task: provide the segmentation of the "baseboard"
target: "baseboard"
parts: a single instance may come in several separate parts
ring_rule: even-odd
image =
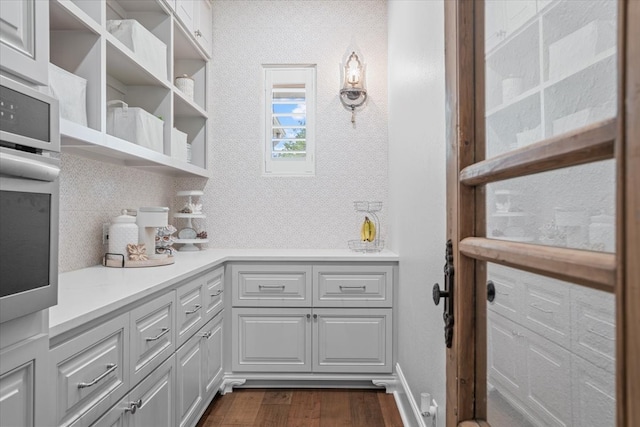
[[[401,368],[399,364],[396,364],[397,388],[393,393],[395,398],[396,404],[405,427],[428,427],[420,412],[419,406],[415,400]]]

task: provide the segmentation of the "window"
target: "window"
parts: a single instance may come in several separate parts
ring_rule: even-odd
[[[264,171],[266,175],[301,175],[310,176],[315,174],[314,150],[315,146],[315,83],[316,77],[315,66],[265,66],[265,142]]]

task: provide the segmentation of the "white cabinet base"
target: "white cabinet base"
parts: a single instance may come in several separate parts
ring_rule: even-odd
[[[384,375],[366,374],[336,374],[294,373],[245,373],[241,374],[226,374],[219,391],[224,394],[232,392],[234,388],[338,388],[371,389],[384,387],[387,393],[391,393],[397,388],[397,377],[393,374]]]

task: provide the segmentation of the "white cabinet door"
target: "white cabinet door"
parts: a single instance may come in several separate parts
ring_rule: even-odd
[[[311,372],[311,308],[234,308],[232,312],[233,322],[232,367],[235,372]]]
[[[36,84],[48,85],[49,39],[49,2],[33,0],[1,0],[0,5],[0,48],[1,68],[31,81]]]
[[[161,365],[94,423],[91,427],[173,427],[175,420],[174,414],[175,402],[175,358],[171,357]]]
[[[0,375],[0,425],[5,426],[34,426],[34,378],[35,362],[32,360],[13,370]]]
[[[198,414],[198,410],[203,403],[204,398],[203,393],[205,376],[203,371],[205,352],[204,340],[199,332],[189,339],[176,353],[176,420],[175,425],[182,427],[194,424],[195,418]]]
[[[571,353],[553,342],[539,335],[525,329],[525,355],[527,367],[527,382],[525,392],[525,404],[535,410],[538,416],[543,419],[545,426],[571,426],[572,420],[571,359]]]
[[[175,10],[177,15],[182,22],[189,31],[193,31],[195,22],[195,10],[196,4],[195,0],[176,0]]]
[[[198,12],[197,15],[198,25],[196,26],[194,34],[198,43],[209,56],[211,55],[212,47],[213,20],[212,11],[212,3],[208,0],[202,0],[197,2],[198,4],[197,8]]]
[[[206,399],[217,391],[221,383],[223,374],[223,312],[221,312],[204,327],[201,332],[204,337],[204,344],[205,356],[203,359],[204,364],[203,368],[204,376],[204,389],[203,393]]]
[[[524,328],[517,324],[512,322],[490,311],[488,326],[488,366],[489,382],[503,393],[508,393],[520,399],[524,394],[524,379],[526,368],[524,354]]]
[[[10,346],[0,352],[0,426],[24,426],[47,425],[54,416],[52,404],[50,397],[52,393],[50,375],[46,361],[49,340],[47,334],[37,334],[16,345]]]
[[[129,411],[129,427],[173,427],[175,418],[174,412],[175,404],[175,358],[171,357],[152,373],[133,390],[129,393],[129,404],[137,406],[135,412]]]
[[[367,372],[390,373],[392,369],[392,309],[313,309],[313,335],[314,339],[313,364],[313,372]]]

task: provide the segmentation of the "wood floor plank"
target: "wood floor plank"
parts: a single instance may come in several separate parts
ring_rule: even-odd
[[[229,393],[225,395],[219,395],[215,397],[203,415],[196,427],[220,427],[233,402],[233,401],[237,394],[233,393]]]
[[[312,390],[298,390],[293,393],[291,403],[287,425],[287,427],[320,427],[321,405],[321,393],[317,390],[310,389]]]
[[[261,407],[265,392],[262,390],[255,390],[249,389],[242,392],[243,393],[238,393],[224,418],[222,425],[254,425],[258,413]]]
[[[377,390],[319,389],[240,389],[222,396],[216,396],[196,427],[247,427],[252,426],[294,427],[402,427],[402,422],[393,395]]]
[[[403,423],[395,401],[394,395],[389,393],[377,393],[378,400],[383,419],[384,419],[385,427],[403,427]]]
[[[270,405],[274,404],[279,405],[290,405],[292,400],[293,390],[285,390],[275,389],[273,390],[265,390],[264,398],[262,404],[265,405]]]
[[[349,391],[339,390],[323,390],[321,393],[321,406],[320,427],[351,427],[351,416],[349,395]]]
[[[384,427],[384,420],[381,413],[377,397],[377,391],[365,390],[367,391],[354,391],[350,392],[351,426],[356,427]]]
[[[265,404],[263,403],[260,408],[255,420],[254,425],[264,427],[281,427],[286,426],[290,408],[290,404]]]

